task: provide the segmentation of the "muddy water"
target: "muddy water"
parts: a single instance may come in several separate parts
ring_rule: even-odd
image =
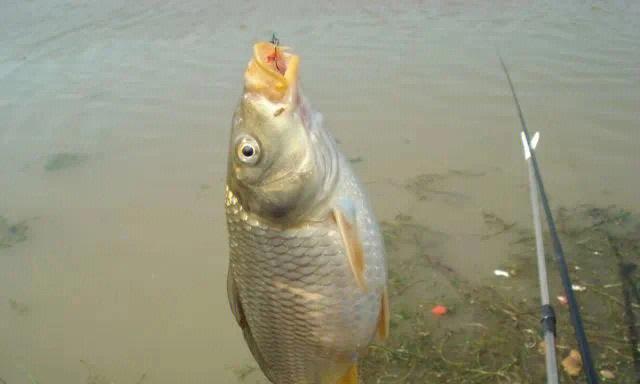
[[[509,65],[531,130],[541,130],[540,161],[553,205],[615,204],[638,212],[640,189],[640,6],[634,2],[535,2],[495,3],[407,2],[401,6],[366,2],[291,3],[251,1],[240,4],[187,1],[112,2],[56,1],[6,1],[0,7],[0,214],[11,237],[0,251],[0,378],[7,383],[114,383],[239,382],[242,375],[250,382],[266,382],[250,367],[255,366],[228,309],[225,288],[227,249],[222,204],[228,126],[252,43],[278,33],[282,43],[294,47],[302,56],[302,80],[308,97],[322,113],[367,187],[381,220],[411,211],[413,219],[446,236],[438,257],[471,281],[493,280],[492,270],[508,259],[508,243],[487,226],[487,213],[524,226],[529,222],[529,202],[513,104],[495,54],[498,48]]]

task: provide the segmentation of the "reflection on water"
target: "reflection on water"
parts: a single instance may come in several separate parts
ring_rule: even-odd
[[[439,343],[447,338],[447,329],[428,316],[434,303],[448,299],[451,325],[480,324],[469,329],[470,340],[484,343],[485,368],[513,379],[523,372],[505,370],[495,329],[530,346],[537,336],[515,331],[536,328],[536,287],[527,273],[499,281],[492,273],[495,268],[517,269],[533,252],[512,244],[521,236],[530,235],[529,201],[513,103],[495,54],[498,47],[511,70],[531,130],[541,130],[539,157],[553,206],[615,205],[638,213],[640,130],[640,7],[635,2],[493,3],[410,2],[402,5],[350,2],[306,3],[276,2],[218,3],[200,1],[104,2],[11,1],[0,4],[0,378],[8,383],[263,382],[227,307],[225,285],[227,250],[222,204],[228,128],[252,42],[278,33],[283,44],[293,46],[302,56],[301,72],[306,94],[325,117],[368,189],[379,217],[387,223],[394,306],[395,337],[385,349],[373,351],[366,375],[392,382],[428,377],[424,367],[431,360],[443,379],[458,380],[471,368],[464,353],[441,347],[444,358],[421,353],[438,353]],[[579,299],[594,322],[609,319],[612,333],[594,336],[600,367],[631,383],[631,357],[618,305],[624,302],[619,274],[603,262],[584,261],[577,276],[593,286]],[[532,348],[515,367],[538,378],[541,357]],[[525,305],[533,314],[514,320],[503,312],[504,305]],[[482,293],[471,305],[467,288],[506,298],[488,303]],[[400,224],[403,236],[415,236],[394,248],[393,233]],[[508,380],[500,375],[476,374],[474,381]],[[560,331],[568,348],[572,331],[565,323]],[[637,262],[637,250],[624,263]],[[463,345],[451,338],[447,345]]]

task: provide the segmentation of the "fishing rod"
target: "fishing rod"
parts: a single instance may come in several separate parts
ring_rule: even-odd
[[[530,150],[530,162],[535,178],[535,182],[539,193],[539,197],[542,204],[550,234],[556,262],[558,266],[563,286],[568,303],[570,314],[570,318],[573,326],[579,349],[584,365],[584,372],[586,380],[590,384],[597,384],[599,380],[595,370],[594,365],[579,309],[577,301],[573,291],[570,277],[562,246],[557,231],[553,216],[549,204],[536,157],[534,151]],[[515,89],[508,70],[501,56],[498,54],[499,61],[505,74],[513,97],[521,125],[521,131],[524,136],[526,147],[530,146],[531,140],[520,104],[516,94]],[[545,322],[544,311],[543,309],[543,317],[542,321]]]
[[[541,308],[542,316],[541,320],[545,346],[545,363],[547,374],[547,384],[559,384],[555,344],[556,340],[556,319],[554,310],[550,303],[550,299],[547,276],[546,262],[544,252],[544,246],[538,196],[538,189],[531,160],[531,152],[535,149],[540,134],[536,132],[533,137],[531,142],[527,142],[524,134],[521,133],[525,160],[527,161],[532,212],[536,243],[539,283],[541,295]]]

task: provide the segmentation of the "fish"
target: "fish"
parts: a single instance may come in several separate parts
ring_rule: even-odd
[[[225,209],[229,243],[229,263],[227,289],[231,310],[243,333],[247,346],[267,379],[275,384],[357,384],[359,379],[359,362],[372,342],[385,340],[389,332],[389,300],[387,290],[387,270],[383,240],[371,204],[363,187],[330,133],[324,126],[322,115],[313,110],[301,90],[299,75],[300,57],[279,43],[259,42],[253,46],[253,54],[244,73],[244,90],[232,119],[225,193]]]

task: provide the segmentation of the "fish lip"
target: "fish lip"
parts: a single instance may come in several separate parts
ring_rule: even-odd
[[[272,102],[278,102],[290,104],[297,101],[298,74],[299,62],[299,56],[292,53],[288,52],[289,48],[280,46],[269,42],[259,42],[253,45],[253,56],[250,61],[245,72],[245,92],[257,94],[265,97]],[[278,67],[278,63],[285,66],[284,70]]]

